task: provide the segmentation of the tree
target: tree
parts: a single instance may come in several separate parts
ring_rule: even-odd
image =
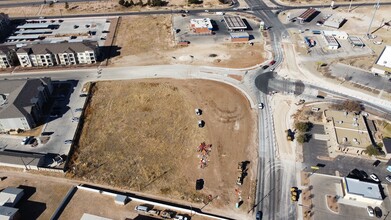
[[[151,0],[147,0],[147,1],[146,5],[151,6],[152,5]]]
[[[299,134],[296,139],[298,143],[302,144],[309,141],[311,138],[311,134],[305,133],[303,134]]]
[[[142,7],[143,5],[144,7],[144,4],[142,0],[139,0],[139,1],[138,5]]]
[[[344,110],[350,112],[359,112],[364,109],[360,102],[352,100],[345,100],[344,102],[336,104],[334,104],[330,107],[336,110],[340,111]]]
[[[132,6],[131,5],[129,1],[125,1],[123,6],[126,7]]]
[[[188,3],[191,4],[200,4],[203,2],[199,0],[188,0]]]
[[[133,0],[130,0],[129,5],[130,6],[134,6],[135,4]]]
[[[306,132],[310,130],[312,128],[313,124],[310,122],[296,122],[295,125],[295,129],[296,129],[300,132]]]
[[[119,0],[119,5],[125,6],[125,0]]]
[[[65,2],[64,8],[68,10],[69,9],[69,5],[68,2]]]
[[[365,153],[369,155],[370,156],[374,155],[377,156],[381,154],[380,150],[378,150],[380,149],[372,145],[370,145],[366,147]]]

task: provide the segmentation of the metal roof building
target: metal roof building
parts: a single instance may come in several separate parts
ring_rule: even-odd
[[[324,38],[327,45],[327,48],[333,50],[337,49],[339,48],[339,44],[335,38],[333,36],[329,35],[323,35]]]
[[[6,188],[0,192],[0,205],[4,206],[13,207],[17,204],[17,202],[21,199],[24,194],[23,189],[16,188],[12,187],[8,187]]]
[[[350,36],[349,35],[348,40],[354,48],[355,47],[364,47],[365,45],[365,43],[358,37],[354,36]]]
[[[247,25],[244,23],[243,19],[238,16],[224,16],[224,22],[225,22],[227,27],[230,31],[234,31],[237,30],[242,31],[247,29]]]
[[[18,209],[16,208],[8,207],[4,206],[0,206],[0,219],[15,219],[16,214],[18,213]]]
[[[308,21],[313,18],[319,13],[316,9],[312,8],[310,8],[308,9],[301,14],[301,15],[297,17],[298,21],[299,19],[301,23]]]
[[[325,26],[334,28],[338,29],[347,21],[345,20],[347,19],[338,17],[332,16],[328,18],[323,24]]]
[[[385,46],[382,52],[379,56],[372,68],[372,72],[377,74],[388,75],[386,74],[391,74],[391,46]]]
[[[352,196],[356,198],[360,198],[367,201],[369,201],[365,199],[374,200],[383,201],[384,197],[384,193],[383,192],[380,184],[378,183],[362,181],[358,179],[347,177],[345,177],[344,180],[345,183],[347,196]]]

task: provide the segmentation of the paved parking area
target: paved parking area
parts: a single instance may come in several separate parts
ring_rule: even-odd
[[[230,37],[230,32],[227,28],[225,23],[223,19],[223,15],[208,14],[204,14],[204,16],[186,15],[186,17],[178,16],[173,16],[173,28],[178,30],[176,34],[174,30],[173,31],[175,34],[175,41],[190,41],[191,43],[200,44],[223,43],[231,42]],[[190,29],[190,20],[199,18],[211,18],[214,29],[215,34],[211,35],[198,35],[193,33]],[[250,36],[250,40],[258,42],[261,36],[259,29],[259,24],[251,20],[242,18],[248,27],[246,31]]]
[[[72,140],[76,131],[78,121],[71,121],[75,117],[80,117],[82,112],[76,112],[76,108],[82,108],[86,99],[85,97],[79,97],[82,86],[78,81],[73,80],[69,81],[53,81],[54,90],[53,95],[54,102],[51,108],[49,115],[46,115],[46,123],[44,124],[42,132],[47,132],[51,133],[49,141],[45,144],[40,143],[34,147],[30,145],[23,145],[21,142],[24,137],[6,135],[2,135],[0,141],[0,148],[4,150],[10,150],[39,153],[50,153],[54,154],[67,155],[70,149],[71,144],[65,144],[64,140]]]

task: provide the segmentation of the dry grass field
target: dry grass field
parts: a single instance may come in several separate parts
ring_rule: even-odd
[[[75,170],[70,175],[76,178],[117,187],[160,195],[170,198],[199,203],[208,201],[207,196],[212,195],[215,199],[210,207],[227,208],[231,210],[237,200],[235,193],[237,173],[237,163],[241,161],[250,161],[248,174],[241,189],[243,198],[249,198],[243,205],[243,210],[251,207],[252,191],[255,181],[256,158],[255,127],[254,116],[249,107],[249,103],[238,91],[227,85],[210,81],[195,80],[187,81],[162,79],[157,80],[110,82],[99,82],[92,90],[93,96],[87,108],[87,113],[78,148],[72,159],[71,170]],[[200,168],[198,146],[203,141],[212,145],[212,150],[209,154],[206,168]],[[195,181],[201,178],[205,180],[205,188],[201,191],[195,191]],[[197,116],[193,110],[197,107],[203,108],[203,116]],[[198,128],[197,121],[202,118],[206,123],[205,128]]]

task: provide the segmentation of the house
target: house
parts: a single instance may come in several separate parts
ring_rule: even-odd
[[[3,206],[10,207],[14,207],[23,196],[24,194],[23,189],[12,187],[8,187],[1,191],[0,194],[0,205]]]
[[[10,207],[4,206],[0,206],[0,219],[3,220],[16,220],[20,219],[20,215],[17,208]]]
[[[46,78],[34,79],[27,79],[5,80],[0,80],[0,132],[6,132],[12,130],[19,130],[17,129],[28,130],[34,128],[40,120],[44,106],[49,100],[49,98],[53,90],[51,80],[50,78],[44,77]]]
[[[14,66],[15,64],[16,59],[15,46],[10,46],[0,45],[0,68],[8,68]]]
[[[391,74],[391,46],[385,46],[383,50],[378,58],[375,62],[371,70],[374,74],[388,75]]]
[[[211,22],[210,18],[202,18],[200,19],[191,19],[190,22],[190,27],[193,32],[199,34],[212,34],[213,28],[213,26]]]
[[[97,62],[98,50],[97,43],[87,42],[65,42],[61,43],[53,43],[35,44],[27,46],[22,47],[17,50],[17,56],[22,67],[46,66],[65,65],[88,64],[92,64]]]

